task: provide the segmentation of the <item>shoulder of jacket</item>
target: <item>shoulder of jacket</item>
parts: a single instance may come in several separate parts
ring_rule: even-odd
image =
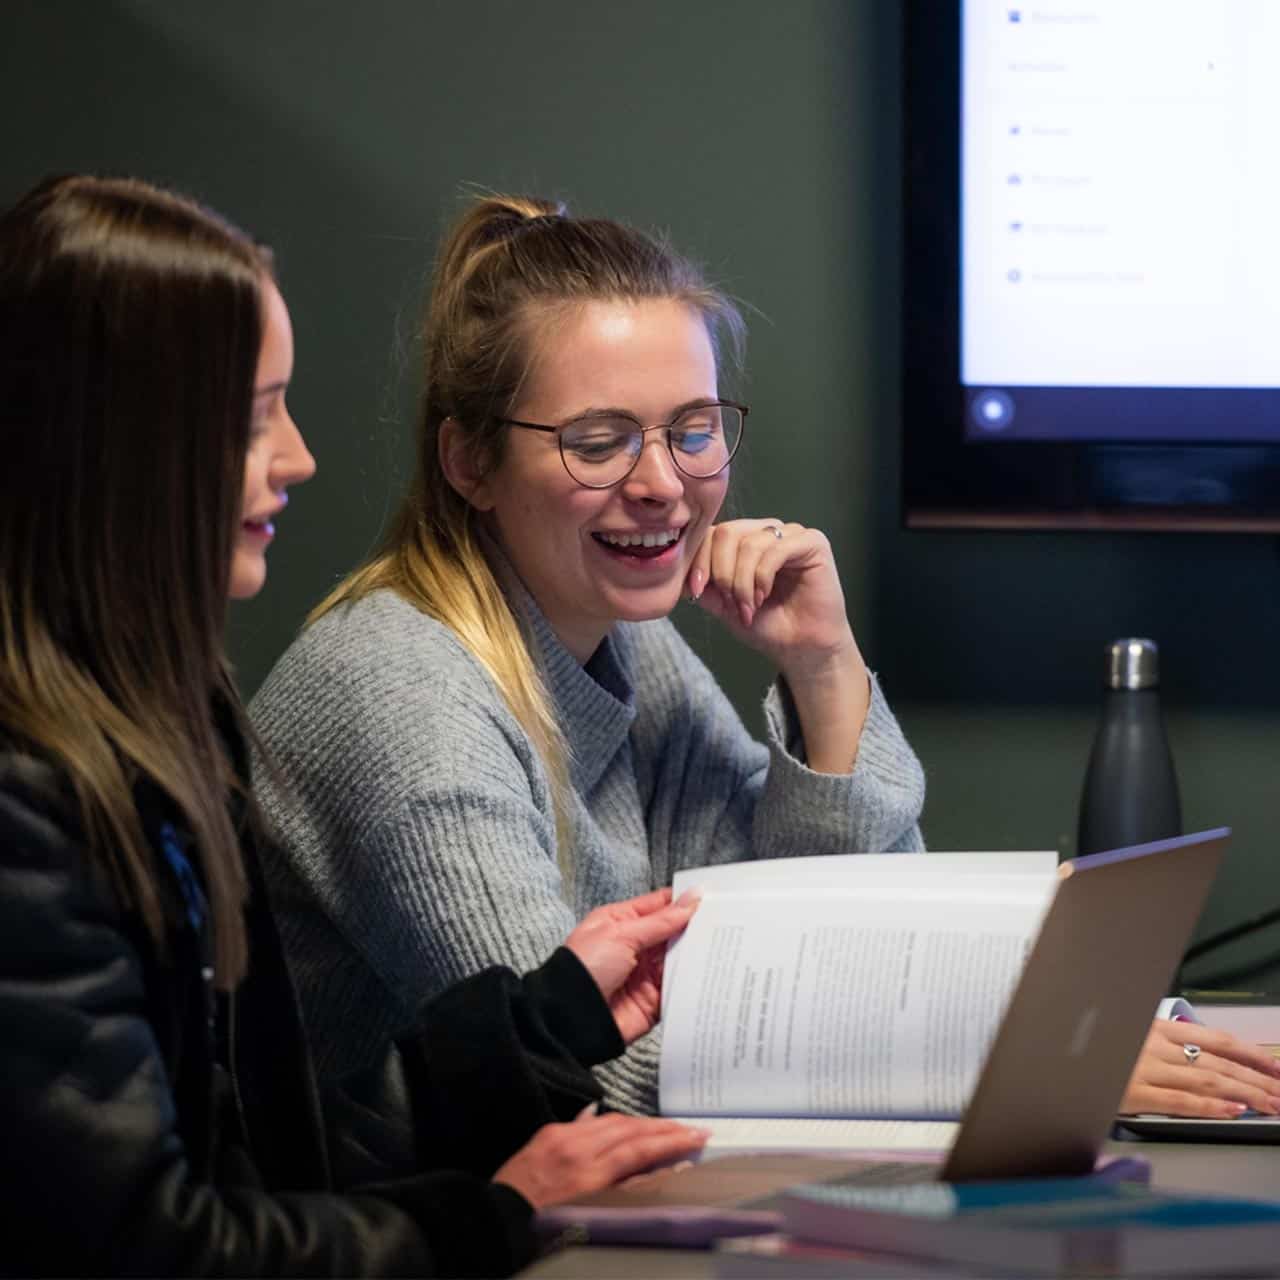
[[[12,812],[19,808],[63,826],[74,822],[77,809],[74,791],[64,772],[43,758],[6,745],[0,745],[0,796],[6,811]]]
[[[55,872],[77,878],[84,869],[85,835],[75,791],[64,772],[45,760],[20,750],[0,750],[0,863],[6,870]]]

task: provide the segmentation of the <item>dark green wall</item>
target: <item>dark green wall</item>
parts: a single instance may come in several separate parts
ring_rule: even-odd
[[[856,630],[930,772],[926,833],[934,847],[1071,847],[1076,799],[1091,735],[1102,644],[1117,633],[1154,634],[1165,653],[1166,695],[1188,826],[1233,823],[1238,848],[1202,926],[1209,930],[1280,901],[1279,815],[1280,687],[1272,655],[1280,628],[1280,574],[1273,544],[1261,538],[903,533],[897,514],[901,30],[892,0],[655,0],[641,7],[570,0],[369,0],[359,5],[278,0],[6,0],[0,54],[0,199],[9,200],[46,171],[86,168],[134,172],[192,190],[275,245],[297,332],[298,360],[292,406],[320,461],[319,477],[296,495],[272,554],[272,581],[262,599],[236,609],[231,642],[246,690],[254,688],[314,601],[369,547],[402,480],[409,452],[415,311],[435,240],[467,184],[564,196],[578,208],[663,227],[752,308],[750,455],[734,476],[739,510],[797,517],[826,529],[836,546]],[[696,615],[681,620],[753,724],[766,671]],[[1260,943],[1223,957],[1262,955]]]

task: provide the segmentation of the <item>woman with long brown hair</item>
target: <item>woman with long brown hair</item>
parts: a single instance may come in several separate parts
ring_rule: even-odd
[[[380,549],[323,603],[254,699],[251,713],[282,775],[261,778],[262,801],[280,825],[288,864],[272,870],[306,1014],[318,1033],[320,1070],[345,1071],[361,1062],[365,1042],[402,1018],[405,1003],[492,962],[521,964],[564,937],[585,912],[605,901],[667,884],[676,868],[748,858],[918,848],[924,777],[854,639],[831,547],[822,532],[781,518],[720,518],[748,410],[729,387],[745,334],[737,306],[667,242],[611,219],[577,217],[548,200],[495,196],[473,201],[444,241],[427,306],[417,461],[408,493]],[[749,734],[713,677],[667,619],[683,593],[723,623],[728,636],[766,656],[779,673],[766,701],[766,740]],[[603,1072],[611,1102],[625,1109],[654,1110],[659,1046],[649,1039]]]
[[[373,1049],[364,1076],[319,1092],[257,859],[269,840],[247,782],[247,728],[222,645],[226,600],[257,593],[287,490],[315,468],[285,404],[293,358],[290,322],[266,253],[233,226],[190,200],[135,181],[71,177],[45,181],[0,218],[0,829],[0,1117],[5,1273],[502,1274],[532,1256],[531,1211],[696,1149],[702,1136],[681,1126],[614,1115],[573,1119],[601,1095],[588,1069],[649,1029],[656,1017],[658,948],[687,921],[691,907],[655,894],[596,912],[543,967],[522,978],[495,968],[411,1011],[398,1046]]]

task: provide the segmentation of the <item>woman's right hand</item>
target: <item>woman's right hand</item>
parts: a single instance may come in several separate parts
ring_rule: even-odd
[[[495,1173],[492,1180],[513,1187],[536,1209],[573,1201],[650,1168],[689,1157],[703,1148],[709,1133],[669,1120],[612,1113],[602,1116],[584,1116],[571,1123],[545,1125]]]
[[[665,887],[635,898],[598,907],[583,918],[564,943],[587,969],[606,999],[624,1042],[628,1044],[654,1027],[660,1012],[662,978],[666,944],[685,928],[697,907],[698,895],[687,890],[676,903],[671,901],[671,890]]]

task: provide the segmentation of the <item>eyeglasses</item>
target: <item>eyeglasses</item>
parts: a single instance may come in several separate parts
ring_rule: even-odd
[[[570,476],[583,487],[599,489],[611,487],[625,480],[638,464],[648,431],[665,430],[668,450],[677,469],[691,478],[705,479],[717,475],[729,465],[741,442],[749,406],[727,401],[718,401],[686,409],[671,422],[644,426],[632,416],[621,414],[589,414],[558,427],[510,419],[500,419],[504,425],[556,434],[562,463]]]

